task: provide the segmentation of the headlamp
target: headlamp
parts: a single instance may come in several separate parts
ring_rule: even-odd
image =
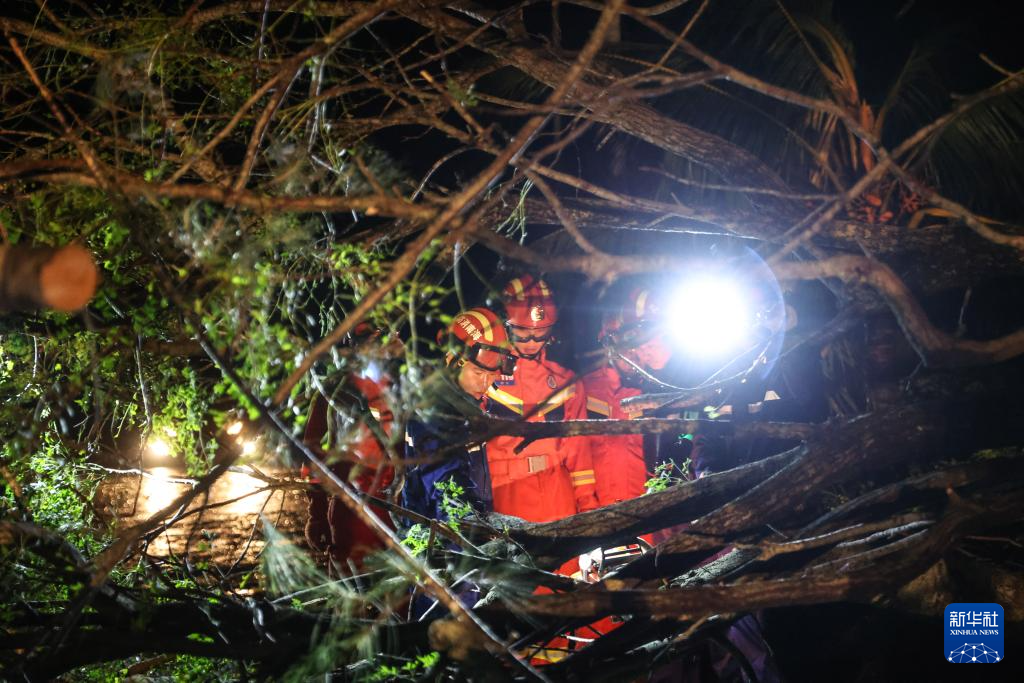
[[[750,308],[750,295],[736,279],[723,273],[711,272],[697,274],[684,280],[667,301],[666,321],[669,331],[683,352],[692,357],[699,358],[723,357],[739,350],[749,339],[755,323]]]
[[[609,359],[621,372],[630,373],[667,388],[689,390],[746,376],[767,377],[780,355],[785,329],[785,305],[775,275],[757,253],[743,246],[732,245],[721,249],[713,249],[714,258],[695,258],[672,278],[632,290],[627,298],[603,320],[599,340],[607,351]]]

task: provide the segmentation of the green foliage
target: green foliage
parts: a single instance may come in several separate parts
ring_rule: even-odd
[[[430,548],[430,543],[431,531],[429,527],[417,523],[411,526],[406,532],[402,540],[403,545],[407,547],[414,556],[420,556],[426,553]],[[440,545],[436,542],[435,545]]]
[[[418,681],[440,661],[440,654],[436,652],[432,652],[425,654],[419,655],[413,660],[405,662],[400,665],[382,664],[364,680],[374,683],[384,681]]]
[[[190,683],[200,683],[208,681],[236,681],[239,677],[239,663],[229,660],[199,657],[188,655],[179,655],[152,673],[157,674],[164,673],[172,675],[175,680]]]
[[[472,506],[464,499],[465,493],[464,488],[451,479],[446,479],[435,483],[435,487],[441,494],[441,507],[445,518],[443,523],[458,534],[460,530],[461,521],[474,512]],[[434,536],[434,549],[443,549],[444,541],[428,527],[421,524],[414,524],[407,530],[402,542],[415,557],[427,553],[430,549],[430,538]]]
[[[465,490],[452,479],[446,479],[436,483],[435,486],[442,494],[441,506],[446,518],[444,523],[457,533],[460,529],[460,522],[473,512],[472,506],[464,500]]]
[[[349,237],[380,225],[379,218],[334,213],[265,211],[189,198],[125,195],[116,189],[4,177],[8,201],[0,210],[3,229],[11,243],[59,245],[77,241],[93,252],[102,277],[95,297],[83,315],[36,312],[0,320],[0,460],[21,488],[4,487],[0,502],[3,518],[30,521],[67,539],[88,561],[113,542],[111,504],[96,494],[108,468],[170,466],[196,478],[208,472],[224,441],[223,428],[241,414],[255,419],[257,409],[198,344],[202,337],[261,402],[267,402],[310,346],[331,331],[386,277],[400,246]],[[236,14],[194,30],[183,27],[181,15],[199,10],[191,3],[145,3],[112,17],[103,4],[62,18],[71,33],[41,17],[51,35],[69,35],[71,51],[28,39],[21,43],[58,99],[75,111],[75,124],[102,165],[151,185],[173,182],[180,188],[229,186],[235,178],[203,176],[211,167],[219,175],[248,144],[262,101],[201,158],[199,154],[287,56],[309,45],[324,20],[308,3],[271,16],[256,64],[249,17]],[[238,590],[271,595],[281,606],[330,614],[330,624],[289,676],[319,675],[379,650],[374,626],[357,624],[353,617],[394,612],[407,597],[412,571],[386,557],[373,559],[387,578],[370,588],[330,577],[267,525],[262,571],[244,567],[218,585],[205,540],[193,542],[189,551],[200,556],[139,558],[139,547],[162,556],[156,545],[135,544],[110,579],[144,605],[188,597],[208,606]],[[412,184],[402,162],[361,133],[337,124],[355,102],[332,96],[328,105],[311,97],[286,98],[268,130],[247,190],[265,197],[366,195]],[[375,309],[368,320],[393,339],[405,325],[437,317],[451,291],[433,267],[445,244],[440,239],[419,260],[416,270]],[[52,604],[56,614],[86,589],[79,575],[70,580],[29,549],[5,549],[0,574],[16,604]],[[49,109],[38,100],[6,107],[0,160],[81,158],[80,149],[52,132]],[[240,677],[235,663],[195,657],[175,657],[143,675],[188,680],[230,680]],[[341,83],[361,70],[363,57],[341,43],[330,55],[310,59],[297,75],[293,93],[308,93],[310,69],[323,67],[325,83]],[[316,368],[318,382],[333,388],[367,359],[336,352]],[[297,432],[302,427],[312,387],[308,379],[298,385],[279,413]],[[137,659],[82,668],[72,680],[121,680]],[[20,69],[5,86],[5,93],[37,91]],[[454,489],[445,498],[454,529],[464,512]],[[151,460],[146,448],[158,439],[167,444],[171,460]],[[256,433],[270,458],[281,441],[276,435]],[[471,87],[451,92],[468,108],[478,103]],[[400,670],[415,676],[433,664],[426,658]],[[209,645],[211,634],[198,624],[190,640]],[[417,394],[416,384],[400,384],[396,394]],[[193,169],[182,178],[172,177],[187,159]],[[25,154],[38,135],[47,147]],[[151,629],[143,609],[135,626]],[[405,366],[417,373],[419,360],[410,357]]]
[[[446,86],[449,93],[452,97],[464,107],[469,108],[473,107],[479,104],[479,99],[474,92],[472,84],[469,88],[464,88],[454,79],[449,77],[446,81]]]
[[[690,459],[688,459],[681,464],[677,466],[675,462],[670,460],[659,463],[655,466],[654,472],[654,476],[645,482],[646,493],[653,493],[666,490],[671,487],[686,481],[690,466]]]
[[[294,608],[315,610],[331,617],[305,656],[288,670],[287,680],[307,680],[308,676],[322,674],[337,669],[340,662],[372,659],[379,650],[378,634],[372,625],[360,622],[357,617],[371,610],[387,613],[394,611],[404,604],[408,596],[410,568],[397,560],[392,553],[383,552],[367,559],[367,567],[376,567],[372,571],[379,572],[378,580],[367,586],[364,580],[330,578],[313,561],[304,549],[298,547],[264,520],[265,533],[268,542],[263,555],[264,583],[275,604]]]
[[[146,672],[137,676],[145,676],[146,680],[159,680],[172,679],[176,682],[189,683],[226,682],[237,681],[240,675],[239,663],[231,660],[200,657],[189,655],[169,656],[165,662],[139,656],[123,661],[92,665],[78,669],[61,678],[70,683],[119,683],[126,680],[131,666],[142,666]]]

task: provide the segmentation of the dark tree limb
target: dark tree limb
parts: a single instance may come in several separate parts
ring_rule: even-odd
[[[612,105],[594,107],[592,114],[596,120],[612,125],[624,132],[714,170],[729,181],[739,185],[763,186],[781,190],[787,189],[777,174],[748,152],[723,139],[665,116],[643,103],[625,100]],[[503,43],[499,48],[488,43],[473,23],[452,15],[439,12],[411,11],[403,10],[403,14],[416,22],[485,51],[501,62],[511,64],[521,71],[550,87],[556,87],[565,71],[565,62],[534,46]],[[588,108],[605,99],[604,87],[581,79],[570,93],[570,101]],[[472,13],[477,16],[490,16],[475,7]],[[605,81],[613,76],[598,69]]]
[[[675,619],[695,619],[705,614],[752,611],[757,609],[786,605],[804,605],[845,600],[867,600],[881,592],[897,588],[931,566],[956,540],[994,521],[1017,518],[1024,512],[1024,503],[1016,493],[993,499],[987,510],[953,506],[942,519],[929,530],[910,537],[912,541],[895,550],[896,558],[887,562],[885,572],[879,572],[877,566],[858,567],[856,571],[822,576],[794,576],[789,578],[663,590],[595,590],[534,598],[519,607],[530,613],[564,617],[589,617],[601,614],[636,614],[671,617]]]
[[[836,277],[846,282],[869,284],[885,298],[907,338],[926,365],[935,367],[950,366],[964,366],[995,363],[1024,354],[1024,329],[996,339],[983,341],[961,339],[935,327],[905,283],[885,264],[867,257],[850,255],[834,257],[823,261],[778,264],[774,269],[781,279],[814,279],[822,277]]]
[[[959,488],[984,480],[998,480],[1020,474],[1024,464],[1017,459],[1011,458],[998,459],[964,464],[942,469],[898,482],[882,486],[842,504],[800,529],[797,535],[802,537],[833,525],[838,521],[871,507],[894,503],[909,492],[936,491],[944,491],[951,488]]]
[[[499,433],[503,435],[524,437],[527,443],[540,439],[576,436],[645,434],[667,434],[698,433],[713,436],[727,436],[736,438],[807,439],[816,434],[821,426],[807,423],[761,422],[734,422],[727,420],[691,420],[671,418],[641,418],[634,420],[584,420],[541,422],[491,419],[478,421],[486,427],[480,431],[488,434]]]
[[[509,538],[527,550],[539,565],[556,565],[568,558],[599,546],[610,546],[630,541],[641,535],[674,525],[685,523],[713,509],[775,473],[797,458],[801,452],[800,448],[721,473],[716,473],[657,492],[593,511],[582,513],[557,521],[541,524],[529,524],[508,531]]]

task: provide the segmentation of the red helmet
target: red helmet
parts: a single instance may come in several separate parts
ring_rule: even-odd
[[[652,290],[636,288],[632,291],[621,311],[621,323],[623,327],[635,325],[658,325],[662,323],[664,307],[663,303],[660,299]]]
[[[533,329],[541,329],[553,326],[558,320],[557,310],[550,290],[546,283],[527,274],[513,279],[506,285],[502,293],[507,315],[506,323],[512,326]]]
[[[502,322],[496,314],[488,309],[477,307],[459,313],[453,320],[449,328],[453,342],[448,361],[450,364],[457,356],[461,362],[469,361],[486,370],[499,371],[505,374],[511,374],[515,359],[511,353],[508,338]]]
[[[656,335],[664,323],[664,303],[653,290],[642,288],[632,290],[626,300],[618,311],[614,311],[604,316],[598,338],[602,344],[617,346],[623,349],[633,348],[644,343]]]

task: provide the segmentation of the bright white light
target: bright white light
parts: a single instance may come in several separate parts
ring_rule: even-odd
[[[734,279],[719,275],[703,274],[684,281],[669,302],[669,320],[678,343],[686,353],[699,357],[713,357],[737,350],[749,333],[751,324],[749,307],[743,292]]]
[[[363,376],[375,382],[379,382],[383,376],[383,367],[377,360],[370,360],[366,365],[363,374]]]
[[[229,425],[226,429],[226,433],[233,436],[238,434],[242,431],[244,424],[240,421],[235,421]]]
[[[170,444],[162,438],[156,437],[157,438],[152,438],[147,441],[147,449],[150,454],[157,457],[162,458],[168,457],[172,454],[172,450]]]
[[[142,487],[141,496],[143,503],[143,513],[148,515],[159,511],[171,504],[187,486],[172,480],[178,473],[168,467],[157,467],[150,470],[151,476],[142,478]]]
[[[228,472],[223,475],[214,496],[219,500],[231,500],[237,498],[242,498],[225,507],[223,512],[233,514],[257,514],[263,507],[268,498],[272,493],[267,491],[259,494],[254,493],[267,485],[263,482],[242,472]]]
[[[257,445],[255,441],[251,440],[246,440],[241,443],[241,450],[242,454],[247,456],[255,453],[257,449]]]

